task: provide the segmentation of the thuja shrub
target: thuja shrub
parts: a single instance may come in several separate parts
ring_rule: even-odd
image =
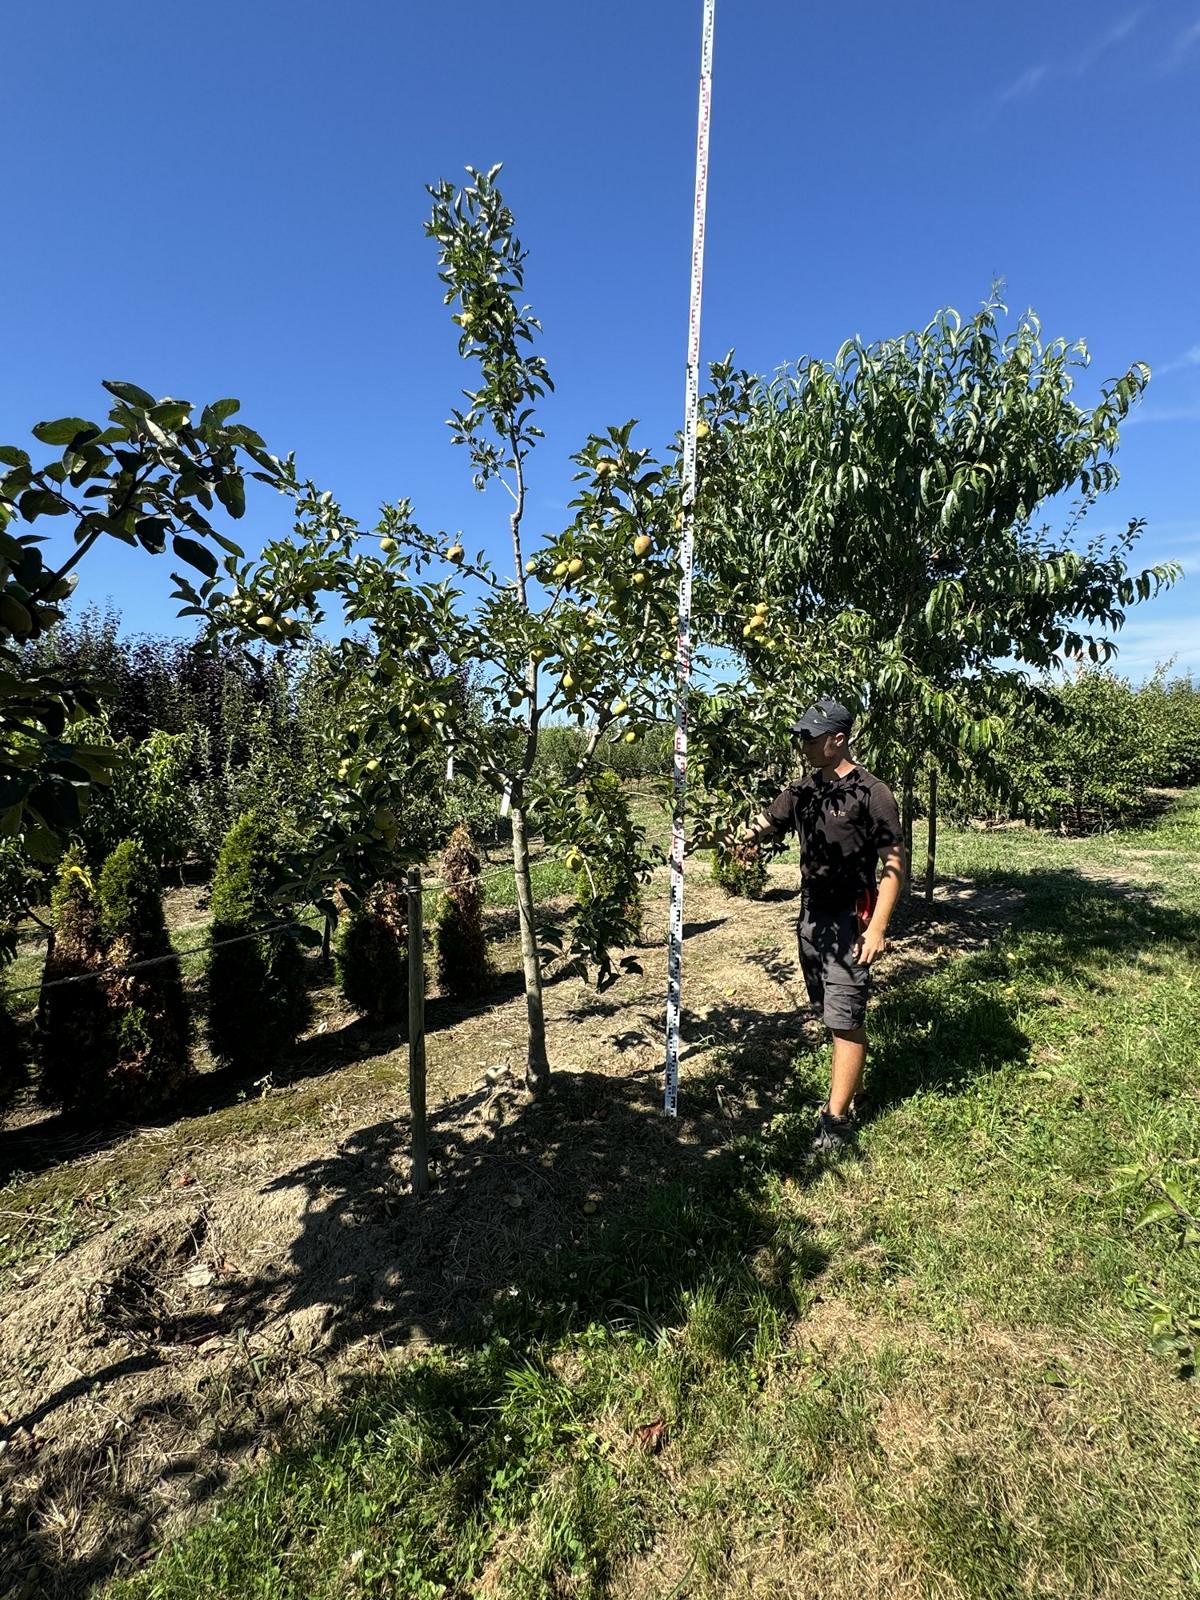
[[[754,844],[738,844],[727,850],[719,849],[713,851],[712,878],[727,894],[750,899],[762,898],[768,879],[767,859],[761,847]]]
[[[36,1039],[41,1095],[48,1103],[65,1108],[86,1104],[94,1097],[94,1085],[106,1081],[112,1057],[112,1038],[107,993],[100,975],[106,965],[94,882],[87,868],[82,846],[72,846],[63,857],[51,898],[52,934],[45,963]]]
[[[25,1064],[25,1039],[5,990],[3,976],[0,974],[0,1118],[23,1081]]]
[[[295,1042],[310,1020],[311,1012],[301,947],[289,928],[277,926],[290,920],[292,911],[272,898],[280,873],[276,828],[262,816],[247,812],[233,824],[223,842],[213,879],[207,991],[207,1035],[213,1055],[220,1063],[245,1074],[270,1065]]]
[[[343,903],[335,945],[335,966],[340,989],[349,1006],[375,1021],[393,1020],[407,1015],[408,977],[407,899],[404,887],[393,881],[380,882],[354,904]]]
[[[145,845],[131,838],[119,844],[104,863],[97,885],[100,926],[109,974],[104,980],[109,1007],[112,1036],[107,1083],[95,1085],[96,1097],[125,1109],[152,1108],[169,1100],[189,1070],[188,1017],[179,964],[172,949],[164,917],[158,871]]]
[[[644,864],[640,853],[644,832],[633,824],[620,777],[614,771],[599,771],[592,775],[587,792],[578,801],[586,822],[580,834],[585,846],[584,857],[575,873],[578,908],[577,927],[587,943],[621,945],[636,943],[641,934],[642,916],[641,879]]]
[[[445,886],[436,928],[437,976],[443,991],[458,998],[469,999],[478,997],[490,987],[493,977],[483,926],[483,886],[479,880],[482,863],[467,828],[460,826],[453,831],[441,858],[439,872]]]

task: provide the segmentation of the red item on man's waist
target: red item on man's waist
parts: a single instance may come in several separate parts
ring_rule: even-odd
[[[878,900],[877,887],[873,885],[862,890],[856,903],[856,913],[860,930],[865,933],[868,926]]]

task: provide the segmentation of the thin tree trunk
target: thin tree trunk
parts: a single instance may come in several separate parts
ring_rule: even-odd
[[[929,773],[929,790],[928,833],[924,895],[927,902],[932,902],[936,876],[938,776],[936,767],[931,767]]]
[[[56,937],[56,929],[52,923],[47,928],[47,940],[43,971],[43,977],[52,960],[55,951]],[[39,1031],[44,1028],[47,1002],[47,991],[43,985],[39,990],[36,1014],[36,1026]]]
[[[906,886],[911,885],[913,848],[913,827],[915,803],[914,770],[912,764],[907,764],[904,769],[902,793],[901,814],[903,837],[907,870],[906,877]]]
[[[511,809],[513,858],[528,1020],[528,1049],[526,1073],[526,1086],[532,1098],[537,1099],[543,1096],[549,1084],[550,1065],[547,1052],[540,963],[538,954],[525,813],[522,800],[515,799]]]

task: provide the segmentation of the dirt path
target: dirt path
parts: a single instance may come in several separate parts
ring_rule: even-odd
[[[682,1114],[674,1124],[659,1115],[666,877],[660,873],[648,891],[643,971],[600,995],[573,977],[549,985],[546,1010],[557,1088],[546,1107],[529,1107],[520,1092],[524,1004],[513,977],[516,949],[502,918],[494,929],[504,976],[494,1005],[471,1010],[432,1000],[428,1052],[435,1185],[422,1202],[406,1190],[404,1054],[394,1035],[364,1029],[329,994],[286,1082],[257,1086],[243,1099],[200,1081],[196,1106],[177,1122],[97,1138],[73,1160],[36,1124],[19,1131],[9,1156],[40,1174],[34,1196],[73,1189],[75,1223],[60,1254],[32,1258],[0,1294],[0,1596],[78,1596],[202,1507],[238,1464],[259,1461],[359,1375],[426,1343],[452,1337],[548,1254],[585,1238],[587,1229],[642,1188],[678,1174],[761,1122],[781,1103],[795,1051],[820,1033],[802,1014],[794,935],[794,868],[775,867],[767,897],[757,904],[729,899],[703,880],[688,885]],[[932,911],[901,925],[879,981],[899,983],[951,955],[987,944],[1016,911],[1013,895],[963,883],[944,886]],[[494,1065],[511,1069],[493,1094],[482,1077]]]

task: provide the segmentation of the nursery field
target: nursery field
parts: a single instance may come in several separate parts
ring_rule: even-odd
[[[1073,840],[1024,829],[942,831],[938,893],[902,912],[875,999],[872,1117],[855,1158],[812,1173],[801,1162],[825,1070],[818,1032],[802,1011],[794,942],[796,858],[777,857],[762,901],[726,897],[693,857],[687,899],[683,1083],[678,1123],[659,1115],[666,876],[661,868],[645,891],[642,969],[602,992],[552,970],[545,992],[553,1091],[535,1103],[521,1095],[525,1007],[510,883],[492,879],[485,921],[497,986],[473,1004],[432,993],[427,1006],[433,1184],[419,1200],[406,1187],[406,1055],[397,1029],[357,1019],[310,954],[314,1020],[295,1050],[258,1083],[202,1069],[158,1121],[91,1128],[21,1104],[0,1133],[0,1536],[0,1594],[14,1596],[744,1596],[1192,1596],[1199,1587],[1200,1394],[1193,1379],[1200,1318],[1200,1101],[1197,1090],[1200,795],[1186,791],[1146,829]],[[175,948],[200,944],[207,924],[197,889],[167,895]],[[562,867],[534,862],[543,915],[573,890]],[[37,982],[36,953],[25,948],[10,982]]]

